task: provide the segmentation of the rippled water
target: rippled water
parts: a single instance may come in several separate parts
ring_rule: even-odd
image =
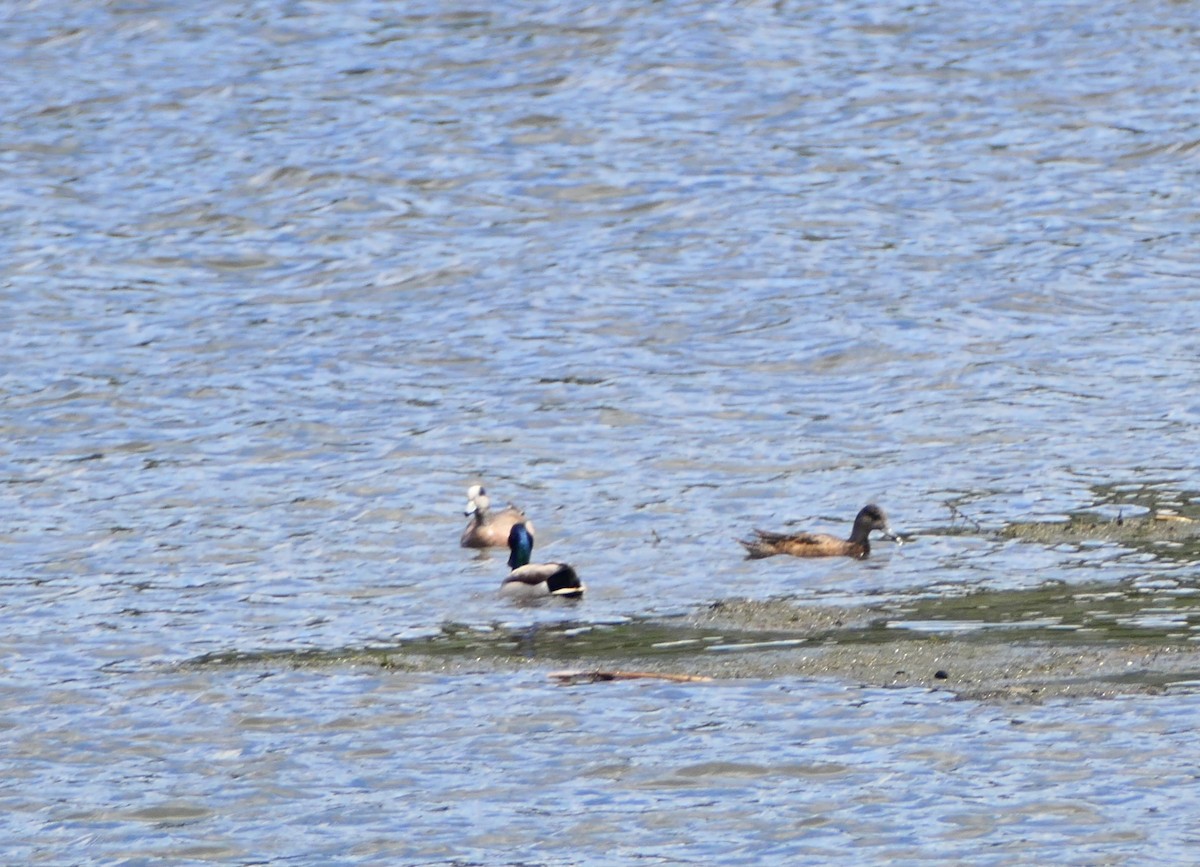
[[[1200,435],[1196,171],[1200,14],[1186,4],[582,4],[164,3],[12,3],[4,8],[0,183],[4,327],[0,341],[4,726],[8,860],[43,862],[189,860],[602,862],[609,857],[734,862],[772,853],[794,860],[1121,860],[1153,840],[1163,858],[1184,852],[1195,817],[1193,769],[1175,755],[1195,702],[1186,696],[1050,706],[1012,714],[928,695],[788,682],[563,690],[526,675],[436,679],[376,672],[180,671],[173,664],[211,651],[357,647],[435,631],[447,621],[521,623],[565,616],[496,599],[504,558],[458,549],[463,492],[478,479],[535,517],[539,553],[575,562],[591,591],[576,616],[599,621],[679,610],[731,595],[860,598],[941,588],[1034,588],[1048,581],[1194,584],[1195,562],[1117,546],[1054,546],[938,532],[956,521],[947,502],[984,526],[1056,515],[1094,503],[1099,485],[1192,494]],[[920,539],[860,563],[744,562],[733,538],[752,526],[843,525],[870,499]]]
[[[47,718],[35,743],[10,746],[7,857],[22,863],[98,860],[115,853],[128,862],[508,864],[850,862],[1119,863],[1142,852],[1181,862],[1195,842],[1195,824],[1176,820],[1197,814],[1196,762],[1189,760],[1196,698],[1005,709],[923,694],[817,685],[730,682],[705,685],[622,684],[596,691],[551,687],[540,677],[437,678],[284,672],[271,676],[221,673],[173,681],[142,677],[48,697],[71,705],[70,719]],[[11,698],[43,716],[48,696],[22,691]],[[477,706],[475,715],[464,712],[464,696]]]

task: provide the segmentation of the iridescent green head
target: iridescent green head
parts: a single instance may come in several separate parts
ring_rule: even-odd
[[[511,551],[508,563],[509,569],[515,569],[528,564],[531,558],[533,547],[533,537],[524,523],[517,523],[512,526],[507,543]]]

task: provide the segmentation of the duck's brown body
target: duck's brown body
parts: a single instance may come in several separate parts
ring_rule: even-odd
[[[739,541],[747,549],[747,557],[751,559],[763,558],[781,554],[799,557],[849,556],[858,559],[865,559],[870,553],[869,535],[872,530],[880,530],[885,537],[894,540],[898,538],[890,529],[886,515],[880,507],[869,504],[858,513],[849,539],[841,539],[827,534],[815,533],[802,533],[790,534],[755,530],[753,538]]]
[[[526,518],[522,510],[511,504],[502,510],[495,512],[490,511],[490,502],[484,489],[477,485],[468,489],[468,504],[465,512],[470,519],[460,538],[460,546],[470,548],[507,547],[511,528],[518,523],[524,523],[533,536],[533,526]]]

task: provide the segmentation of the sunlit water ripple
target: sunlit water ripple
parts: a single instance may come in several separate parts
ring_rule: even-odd
[[[601,621],[680,610],[729,596],[857,599],[937,588],[1026,588],[1050,581],[1195,582],[1193,565],[1115,546],[1044,546],[978,535],[940,535],[956,507],[986,528],[1090,505],[1097,485],[1130,483],[1193,491],[1200,422],[1195,171],[1199,12],[1184,4],[604,4],[216,3],[13,4],[4,10],[0,183],[5,321],[0,347],[5,506],[3,592],[8,861],[238,860],[595,862],[643,854],[659,862],[835,859],[1012,862],[1077,856],[1079,863],[1121,860],[1152,840],[1162,858],[1187,851],[1187,821],[1158,829],[1168,805],[1195,820],[1194,768],[1173,760],[1193,700],[1183,697],[1032,709],[1016,727],[1006,712],[922,695],[795,683],[563,690],[523,674],[463,680],[353,673],[178,672],[172,665],[210,651],[357,647],[435,631],[448,621],[482,624],[562,619],[561,608],[520,609],[495,598],[504,558],[457,548],[465,487],[480,479],[536,518],[539,554],[576,563],[591,595],[568,616]],[[754,526],[842,526],[870,499],[920,538],[861,563],[744,562],[733,538]],[[544,831],[509,828],[507,800]]]

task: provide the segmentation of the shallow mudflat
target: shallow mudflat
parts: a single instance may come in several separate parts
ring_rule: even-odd
[[[312,666],[374,665],[411,671],[473,672],[544,668],[549,672],[636,672],[715,678],[824,678],[872,686],[923,686],[973,698],[1027,700],[1064,696],[1100,696],[1192,688],[1200,679],[1200,655],[1195,647],[1160,628],[1110,630],[1068,624],[1053,603],[1068,604],[1061,588],[1040,593],[1035,601],[1046,613],[1039,619],[1020,617],[1019,594],[979,594],[947,600],[928,599],[859,607],[814,606],[785,600],[719,602],[684,617],[624,621],[608,625],[565,623],[513,629],[446,626],[440,635],[381,647],[269,654],[215,654],[195,660],[189,665],[251,664]],[[1092,594],[1084,592],[1066,594],[1078,605],[1095,604]],[[1118,620],[1116,595],[1108,594],[1111,620]],[[963,616],[968,612],[991,615],[991,621]]]
[[[801,676],[830,677],[877,686],[922,686],[950,690],[965,697],[1022,699],[1072,695],[1096,696],[1161,690],[1173,684],[1181,687],[1200,670],[1200,658],[1194,647],[1169,642],[1147,635],[1136,641],[1072,640],[1068,637],[1029,635],[1014,639],[1011,630],[979,622],[973,626],[945,620],[946,631],[937,631],[937,621],[910,621],[914,608],[883,606],[853,610],[807,609],[785,602],[720,604],[698,620],[708,619],[713,626],[769,624],[780,630],[789,618],[796,633],[812,633],[813,639],[791,652],[777,652],[755,656],[743,655],[711,672],[749,676]],[[936,605],[918,605],[927,616]]]
[[[999,532],[1002,537],[1052,544],[1093,541],[1125,543],[1194,543],[1200,540],[1200,521],[1173,511],[1163,511],[1141,516],[1104,520],[1092,514],[1071,515],[1065,522],[1025,522],[1008,524]]]

